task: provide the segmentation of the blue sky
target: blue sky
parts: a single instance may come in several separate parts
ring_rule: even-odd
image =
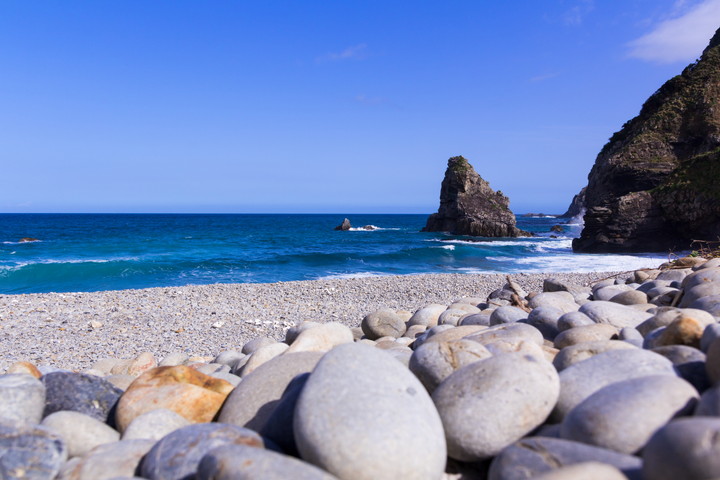
[[[0,4],[0,212],[232,212],[431,213],[437,209],[440,185],[448,157],[463,154],[492,186],[509,195],[514,212],[562,212],[582,185],[601,147],[661,84],[697,58],[720,23],[720,0],[535,0],[507,2],[463,1],[146,1],[42,1],[6,0]]]

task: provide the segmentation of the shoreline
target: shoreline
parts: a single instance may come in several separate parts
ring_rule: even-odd
[[[261,335],[282,341],[287,329],[303,321],[339,322],[351,327],[358,326],[366,314],[383,307],[412,311],[431,303],[450,304],[455,299],[468,296],[484,298],[506,282],[506,274],[417,274],[325,279],[269,283],[218,284],[70,293],[0,294],[0,348],[6,353],[0,360],[0,371],[4,371],[16,361],[29,361],[37,365],[80,371],[88,369],[97,360],[108,357],[133,358],[143,352],[150,352],[159,360],[169,353],[177,351],[193,356],[212,357],[225,350],[240,350],[244,343]],[[511,278],[528,292],[541,292],[543,279],[551,277],[579,285],[587,285],[602,279],[632,273],[616,272],[511,274]]]

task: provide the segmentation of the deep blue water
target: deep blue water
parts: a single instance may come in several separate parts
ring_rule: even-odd
[[[564,225],[565,231],[559,238],[550,238],[549,228],[567,219],[518,217],[518,226],[540,235],[532,238],[499,239],[477,242],[467,238],[438,233],[420,233],[427,215],[350,215],[353,226],[375,225],[377,230],[333,231],[343,219],[342,215],[274,215],[96,214],[0,214],[0,293],[22,293],[90,291],[218,283],[261,283],[351,276],[428,273],[498,273],[625,270],[656,265],[664,258],[656,255],[582,255],[571,253],[571,238],[579,233],[579,225]],[[25,237],[37,238],[35,242],[18,242]]]

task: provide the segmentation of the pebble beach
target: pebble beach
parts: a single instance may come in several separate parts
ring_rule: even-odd
[[[268,284],[222,285],[81,293],[0,296],[4,374],[0,376],[0,470],[7,479],[114,480],[356,479],[513,480],[518,479],[696,480],[720,478],[720,259],[685,258],[656,269],[585,274],[483,275],[421,275],[356,278]]]
[[[128,358],[148,351],[161,358],[175,350],[192,356],[214,356],[225,350],[239,349],[249,340],[262,336],[282,340],[289,328],[304,321],[337,322],[356,328],[367,313],[382,307],[413,311],[429,303],[450,303],[460,297],[484,297],[505,283],[506,275],[433,274],[429,275],[383,276],[258,284],[224,284],[95,292],[0,295],[0,349],[5,352],[0,360],[0,372],[20,360],[74,370],[88,369],[98,359],[109,356]],[[552,275],[582,286],[618,273],[616,271],[585,274],[558,274]],[[511,275],[526,291],[540,291],[546,274]]]

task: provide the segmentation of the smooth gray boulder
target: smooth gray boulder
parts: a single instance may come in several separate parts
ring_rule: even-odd
[[[588,302],[581,306],[579,310],[597,323],[608,324],[612,325],[618,328],[631,327],[636,327],[653,315],[644,311],[637,310],[631,307],[608,301],[597,301]]]
[[[694,411],[694,416],[720,417],[720,386],[715,386],[717,387],[710,388],[703,392]]]
[[[575,312],[571,312],[564,314],[558,319],[557,326],[560,332],[576,327],[590,325],[596,323],[583,313],[577,311]]]
[[[644,480],[705,480],[718,478],[720,468],[720,418],[702,417],[676,419],[657,431],[651,438],[643,451],[643,467],[642,471]]]
[[[492,457],[508,445],[518,440],[543,423],[551,412],[557,400],[560,386],[557,373],[552,365],[541,357],[517,353],[507,353],[498,355],[466,366],[455,372],[439,385],[432,396],[443,423],[448,446],[448,456],[459,461],[476,461]]]
[[[492,356],[491,352],[482,344],[469,340],[461,339],[453,341],[441,342],[429,342],[422,345],[413,352],[409,362],[409,368],[423,384],[429,393],[433,392],[440,383],[451,374],[466,365]]]
[[[667,375],[658,375],[637,378],[610,384],[594,393],[570,411],[565,417],[561,425],[560,434],[562,438],[590,444],[628,454],[633,454],[642,449],[654,432],[675,417],[692,413],[699,395],[692,385],[683,379]]]
[[[508,323],[512,323],[529,318],[528,317],[528,312],[514,306],[501,306],[494,310],[493,311],[490,316],[490,326]]]
[[[638,348],[627,342],[619,340],[601,340],[597,341],[585,342],[573,345],[566,346],[560,350],[553,360],[553,364],[559,372],[575,364],[588,359],[600,353],[611,350],[628,349]]]
[[[689,305],[689,308],[703,310],[711,314],[716,318],[720,319],[720,295],[711,295],[704,297],[700,298]]]
[[[49,415],[43,419],[41,425],[59,435],[64,441],[67,447],[69,457],[82,456],[99,445],[119,441],[120,433],[106,424],[88,415],[71,411],[59,411]]]
[[[578,344],[596,341],[610,340],[617,337],[618,331],[617,327],[607,324],[593,324],[580,326],[565,330],[556,336],[554,340],[554,347],[560,349],[573,345]]]
[[[158,441],[166,435],[180,428],[190,425],[192,423],[181,415],[171,410],[163,408],[159,408],[144,413],[134,418],[126,428],[122,434],[122,440],[144,439]]]
[[[262,336],[254,338],[243,345],[241,352],[244,355],[249,355],[266,346],[276,344],[277,340],[267,337]]]
[[[6,374],[0,376],[0,423],[19,428],[33,426],[41,422],[45,405],[46,393],[45,387],[41,381],[29,375],[23,374]]]
[[[0,471],[4,479],[12,480],[21,479],[53,480],[58,473],[68,457],[67,450],[64,442],[57,434],[40,426],[21,428],[15,428],[0,424]]]
[[[284,480],[288,479],[299,480],[337,480],[335,476],[310,464],[293,457],[267,450],[240,445],[231,445],[217,448],[209,452],[201,459],[195,480]]]
[[[557,404],[553,413],[553,418],[557,421],[561,421],[569,411],[595,392],[607,385],[617,382],[645,376],[663,374],[677,376],[672,363],[667,359],[655,353],[637,348],[630,349],[612,350],[597,354],[588,359],[573,365],[565,369],[559,374],[561,389]]]
[[[442,423],[433,403],[422,384],[407,368],[382,350],[358,343],[339,346],[328,352],[318,363],[304,386],[295,408],[294,427],[295,440],[302,458],[342,479],[440,478],[444,470],[447,455]]]
[[[144,455],[151,449],[155,442],[151,440],[134,439],[136,440],[125,440],[101,445],[96,447],[82,457],[76,457],[64,465],[58,480],[114,480],[120,478],[140,478],[133,477]]]
[[[437,325],[439,317],[447,308],[445,305],[435,304],[430,304],[418,309],[407,322],[407,326],[408,328],[415,325],[424,325],[429,328]]]
[[[545,437],[527,437],[506,448],[492,460],[487,480],[525,480],[532,479],[541,474],[567,466],[591,461],[611,465],[620,470],[631,480],[641,480],[640,471],[643,463],[640,458],[606,449],[568,440]]]
[[[643,304],[648,303],[648,295],[643,292],[636,290],[631,290],[622,292],[615,295],[610,298],[609,301],[623,305],[630,305]]]
[[[541,346],[545,342],[542,334],[538,329],[524,323],[516,322],[514,323],[502,324],[490,327],[475,333],[469,334],[466,338],[469,340],[475,341],[484,345],[498,341],[513,342],[526,341],[534,343]]]
[[[538,329],[546,340],[552,341],[559,333],[558,324],[558,320],[564,313],[555,307],[544,305],[546,306],[540,306],[532,310],[528,316],[526,323]]]
[[[231,392],[220,410],[218,417],[219,422],[246,427],[256,431],[261,431],[267,420],[271,416],[283,393],[291,381],[297,376],[311,371],[323,355],[321,352],[298,352],[278,356],[265,363],[246,376],[240,384]]]
[[[534,309],[541,306],[546,306],[553,307],[559,310],[563,313],[566,313],[579,310],[579,306],[575,301],[574,297],[571,293],[564,291],[557,291],[553,292],[548,292],[540,293],[534,296],[529,300],[528,305],[530,308]]]
[[[387,308],[383,308],[370,313],[365,316],[361,323],[361,328],[366,337],[372,340],[375,340],[382,337],[389,336],[396,338],[401,337],[407,329],[405,323],[401,317],[397,315],[394,310]]]

